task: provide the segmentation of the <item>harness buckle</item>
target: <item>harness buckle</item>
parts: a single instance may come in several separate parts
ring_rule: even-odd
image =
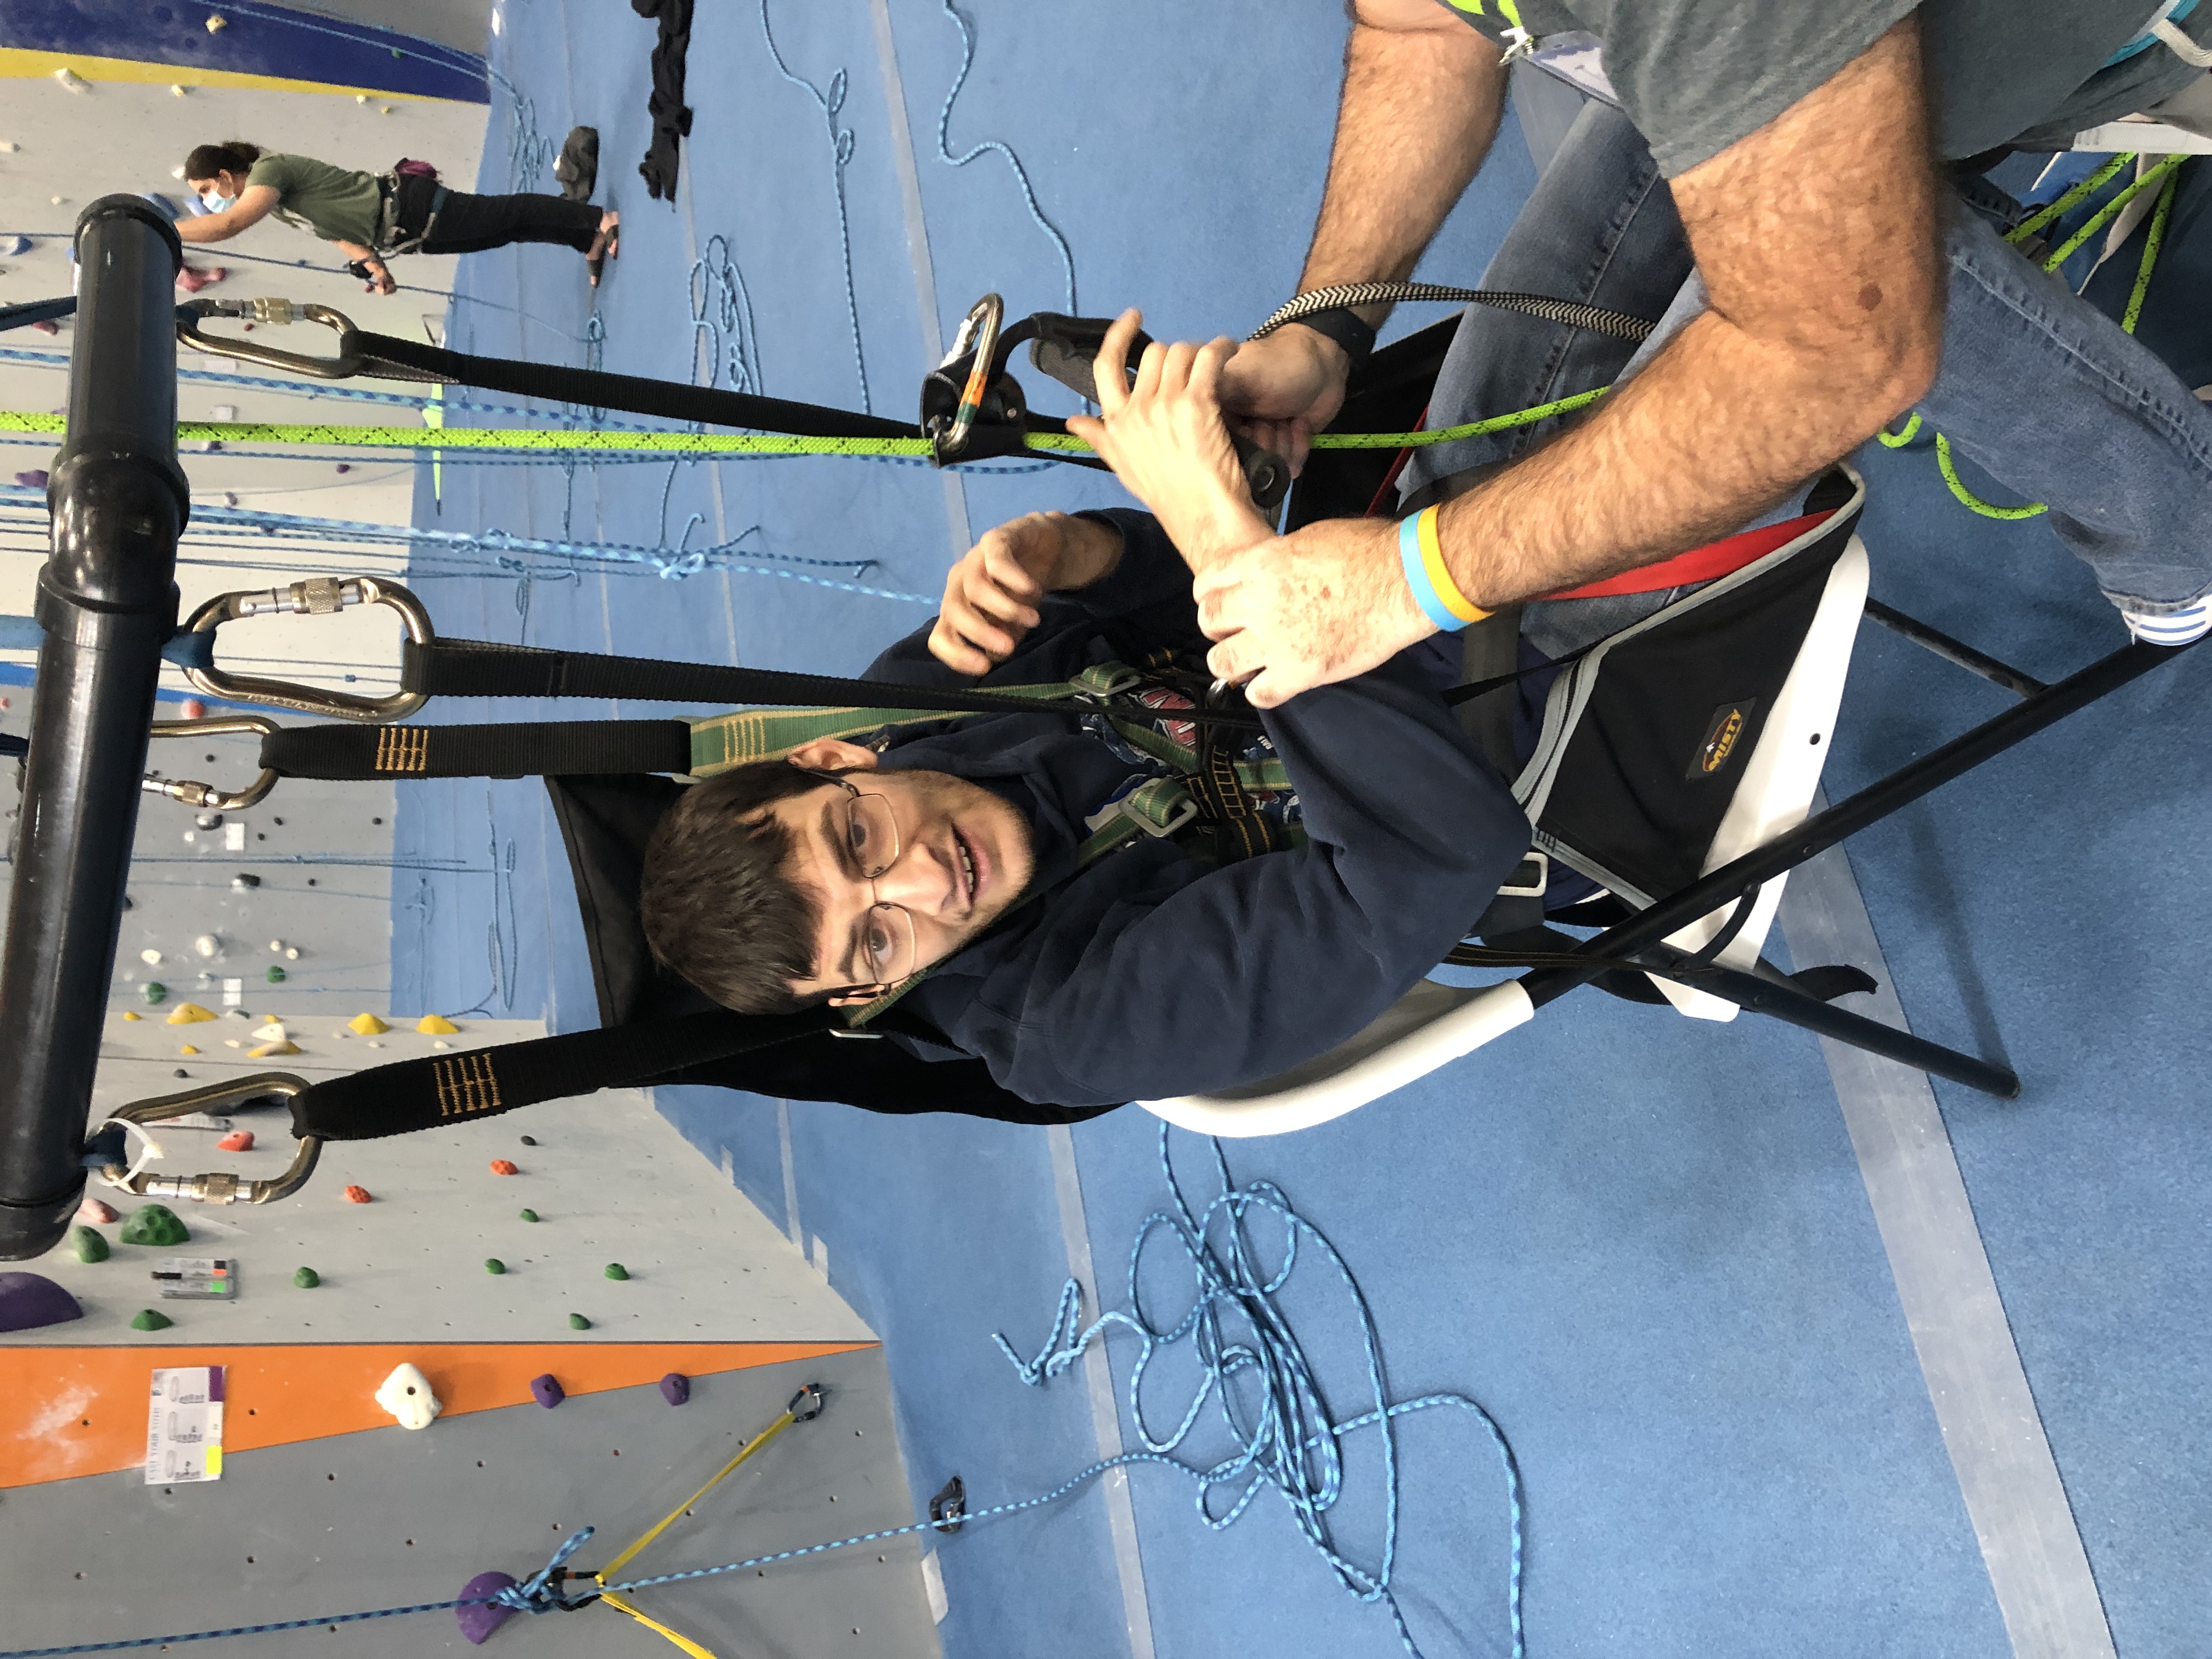
[[[195,300],[176,307],[177,337],[196,350],[321,380],[348,380],[362,374],[365,360],[356,343],[358,331],[351,319],[329,307],[276,298],[241,300]],[[232,317],[281,326],[300,320],[317,322],[338,334],[338,354],[329,357],[290,352],[262,344],[206,334],[198,326],[202,320],[219,317]]]
[[[1514,872],[1497,890],[1497,896],[1542,898],[1547,890],[1550,861],[1547,854],[1533,849],[1524,854]]]
[[[228,793],[204,783],[186,780],[164,780],[149,776],[141,781],[143,791],[194,807],[224,811],[242,810],[258,804],[269,794],[282,775],[273,769],[264,769],[256,781],[241,791]],[[266,716],[248,714],[191,720],[156,720],[150,725],[150,734],[155,737],[198,737],[252,732],[265,738],[281,729]]]
[[[1122,815],[1136,825],[1144,834],[1157,839],[1169,839],[1198,817],[1200,808],[1196,799],[1186,792],[1180,802],[1164,821],[1156,823],[1133,803],[1139,791],[1133,791],[1116,804]]]
[[[316,1166],[322,1142],[314,1136],[301,1136],[293,1162],[282,1176],[251,1181],[224,1170],[192,1176],[155,1176],[126,1163],[106,1162],[100,1166],[100,1176],[106,1184],[142,1197],[180,1199],[219,1205],[234,1203],[267,1204],[287,1197],[304,1185]],[[198,1111],[272,1097],[289,1099],[309,1087],[305,1079],[289,1073],[265,1073],[131,1104],[111,1114],[106,1122],[138,1128]]]
[[[225,622],[276,614],[332,615],[352,605],[385,605],[398,612],[410,642],[421,646],[434,640],[434,630],[427,610],[408,589],[375,577],[319,577],[294,582],[285,588],[227,592],[205,602],[191,616],[185,628],[190,634],[212,634]],[[196,688],[217,696],[350,720],[375,721],[398,720],[418,710],[428,702],[428,693],[404,690],[380,698],[364,697],[273,679],[228,673],[212,666],[211,641],[210,666],[185,666],[185,676]]]

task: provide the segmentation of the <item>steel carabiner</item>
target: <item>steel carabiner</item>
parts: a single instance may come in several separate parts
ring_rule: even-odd
[[[291,583],[288,588],[227,592],[205,602],[185,624],[188,633],[212,633],[225,622],[275,614],[335,615],[349,605],[384,605],[399,612],[410,641],[421,646],[433,641],[434,630],[426,609],[416,596],[401,586],[366,576],[352,578],[319,577]],[[216,667],[187,666],[183,671],[193,686],[213,696],[345,720],[374,721],[398,720],[420,709],[428,700],[428,693],[403,690],[385,697],[369,698],[272,679],[226,673]]]
[[[301,1136],[292,1164],[280,1177],[247,1181],[228,1172],[213,1172],[185,1177],[132,1173],[128,1164],[111,1163],[100,1169],[101,1178],[109,1185],[147,1198],[173,1198],[214,1204],[276,1202],[296,1191],[307,1182],[316,1166],[322,1142],[317,1137]],[[109,1115],[106,1121],[141,1127],[218,1106],[234,1105],[273,1096],[288,1099],[311,1086],[304,1079],[289,1073],[267,1073],[134,1103]]]
[[[240,811],[256,805],[270,793],[282,775],[273,769],[264,769],[256,781],[241,792],[224,793],[204,783],[188,780],[162,780],[149,776],[142,780],[142,790],[191,806],[221,811]],[[248,714],[198,720],[159,720],[151,723],[150,734],[155,737],[216,736],[250,731],[265,738],[280,729],[274,721],[264,716]]]
[[[321,380],[348,380],[361,374],[365,360],[355,343],[358,331],[349,317],[329,307],[276,298],[258,298],[235,301],[196,300],[176,307],[177,337],[196,350]],[[280,326],[301,319],[322,324],[338,333],[338,354],[334,357],[315,356],[202,332],[198,322],[212,317],[233,317]]]

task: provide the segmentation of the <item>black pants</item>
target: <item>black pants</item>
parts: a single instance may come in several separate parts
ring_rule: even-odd
[[[449,191],[429,236],[416,251],[427,253],[455,254],[483,251],[520,242],[557,243],[586,252],[599,229],[602,212],[599,207],[556,196],[536,194],[489,196]]]

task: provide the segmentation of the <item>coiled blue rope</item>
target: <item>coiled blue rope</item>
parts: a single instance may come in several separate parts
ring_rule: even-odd
[[[1472,1400],[1447,1393],[1391,1402],[1370,1310],[1343,1258],[1271,1182],[1234,1185],[1219,1142],[1209,1139],[1222,1191],[1195,1215],[1176,1181],[1164,1122],[1158,1146],[1172,1206],[1146,1218],[1129,1256],[1129,1312],[1109,1312],[1086,1328],[1079,1326],[1080,1287],[1072,1279],[1063,1291],[1051,1334],[1036,1360],[1024,1363],[1001,1335],[994,1338],[1026,1383],[1040,1385],[1069,1368],[1109,1326],[1135,1330],[1143,1345],[1131,1377],[1130,1404],[1144,1447],[1095,1462],[1046,1493],[969,1513],[965,1522],[989,1521],[1052,1504],[1109,1470],[1146,1462],[1176,1468],[1200,1482],[1196,1505],[1204,1524],[1217,1531],[1230,1526],[1267,1486],[1283,1492],[1301,1528],[1350,1592],[1389,1607],[1406,1653],[1420,1656],[1390,1587],[1397,1527],[1397,1478],[1393,1421],[1407,1413],[1448,1406],[1474,1413],[1499,1455],[1510,1501],[1510,1557],[1506,1601],[1514,1659],[1524,1659],[1521,1480],[1509,1442],[1486,1410]],[[1335,1422],[1288,1320],[1273,1299],[1291,1279],[1301,1240],[1334,1265],[1359,1316],[1371,1409]],[[587,1526],[566,1540],[538,1573],[493,1595],[219,1630],[0,1653],[0,1659],[46,1659],[350,1623],[491,1603],[533,1614],[586,1606],[598,1590],[565,1595],[553,1576],[593,1534]],[[1348,1560],[1331,1545],[1327,1516],[1342,1493],[1341,1438],[1368,1426],[1382,1429],[1388,1510],[1382,1563],[1372,1571]],[[1183,1246],[1194,1272],[1194,1304],[1172,1328],[1163,1331],[1145,1317],[1137,1285],[1146,1243],[1163,1230]],[[1146,1426],[1139,1391],[1146,1367],[1161,1351],[1189,1338],[1203,1369],[1202,1382],[1173,1433],[1156,1440]],[[605,1587],[624,1596],[646,1589],[745,1571],[939,1528],[927,1521],[723,1565],[629,1580]],[[1240,1450],[1208,1467],[1175,1456],[1212,1395]],[[1283,1228],[1279,1264],[1268,1269],[1246,1228],[1253,1217],[1273,1217]],[[1237,1401],[1253,1390],[1234,1382],[1249,1373],[1261,1383],[1256,1418]],[[1242,1486],[1226,1511],[1215,1515],[1208,1501],[1214,1488]]]

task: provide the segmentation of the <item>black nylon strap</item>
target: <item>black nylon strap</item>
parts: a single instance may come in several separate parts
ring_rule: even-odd
[[[1135,719],[1151,719],[1154,710],[1109,702],[1085,703],[1014,697],[981,691],[945,691],[877,681],[865,681],[722,665],[682,663],[439,638],[424,645],[409,641],[403,647],[402,687],[434,696],[585,697],[714,703],[727,706],[902,708],[958,713],[1050,713],[1069,715],[1109,708]],[[1177,710],[1176,718],[1256,730],[1259,719],[1248,711]]]
[[[749,394],[585,369],[476,356],[395,337],[356,331],[345,343],[363,359],[361,372],[374,377],[449,383],[592,408],[616,410],[684,422],[808,436],[921,438],[919,427],[868,415]],[[1031,422],[1035,428],[1064,428],[1060,422]]]
[[[843,1024],[841,1010],[817,1006],[793,1015],[764,1017],[717,1011],[396,1062],[312,1085],[290,1100],[294,1134],[328,1140],[360,1140],[420,1131],[607,1088],[640,1085],[681,1071],[791,1041]]]
[[[316,726],[280,729],[263,738],[259,765],[288,777],[326,780],[402,778],[557,776],[621,773],[688,774],[691,766],[690,723],[677,719],[468,725]]]

